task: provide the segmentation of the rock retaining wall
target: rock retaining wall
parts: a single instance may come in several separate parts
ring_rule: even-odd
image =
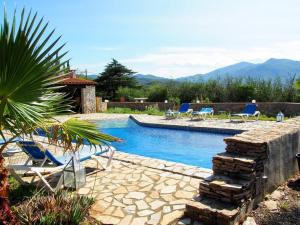
[[[297,117],[282,123],[276,123],[272,126],[263,128],[255,129],[224,139],[227,145],[226,152],[218,154],[213,157],[213,175],[200,182],[199,193],[201,198],[199,202],[192,202],[187,205],[187,214],[201,221],[203,214],[210,215],[207,211],[213,211],[212,216],[204,221],[208,224],[235,224],[244,218],[246,213],[252,209],[252,204],[256,204],[260,202],[266,194],[275,190],[279,185],[283,183],[289,178],[299,173],[296,154],[300,152],[300,117]],[[214,218],[219,216],[216,214],[227,212],[224,220],[216,222]],[[207,205],[207,198],[214,204]],[[231,204],[228,206],[221,205],[224,203]],[[234,211],[235,217],[231,216]],[[236,211],[240,212],[237,215]],[[230,207],[234,209],[229,210]]]

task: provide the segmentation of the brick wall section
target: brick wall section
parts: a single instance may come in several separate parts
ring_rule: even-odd
[[[269,115],[275,116],[281,110],[286,116],[296,116],[300,115],[300,103],[273,102],[259,102],[258,105],[259,110],[264,114]],[[120,107],[121,108],[129,108],[137,110],[145,110],[146,107],[150,105],[157,105],[160,110],[164,111],[170,108],[172,109],[175,108],[173,103],[153,102],[137,103],[135,102],[108,102],[108,108]],[[202,104],[192,103],[191,106],[194,110],[198,110],[203,107],[213,107],[216,113],[222,111],[234,113],[237,113],[242,111],[246,103],[218,103]]]

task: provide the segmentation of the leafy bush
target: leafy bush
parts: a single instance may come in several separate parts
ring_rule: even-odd
[[[115,108],[110,108],[105,112],[108,113],[112,113],[127,114],[140,114],[144,112],[142,112],[137,110],[133,110],[129,108],[125,108],[113,107]]]
[[[259,102],[294,102],[300,101],[300,81],[295,81],[295,77],[289,77],[285,79],[279,79],[267,80],[248,78],[238,78],[226,77],[226,78],[197,82],[199,83],[183,82],[180,83],[173,81],[162,83],[156,83],[146,86],[140,87],[139,89],[135,88],[120,88],[117,95],[124,96],[127,100],[131,100],[136,97],[148,97],[149,102],[162,102],[167,100],[176,104],[177,105],[184,102],[195,102],[199,100],[202,102],[248,102],[255,98]]]
[[[145,112],[146,113],[149,115],[163,115],[163,112],[160,111],[157,105],[149,105],[151,106],[147,106]]]
[[[18,182],[12,177],[9,177],[9,183],[10,187],[9,192],[9,199],[11,204],[14,205],[19,203],[35,195],[39,194],[43,194],[43,191],[39,190],[32,184],[31,184],[24,186],[22,185]]]
[[[117,92],[117,96],[120,100],[121,97],[124,97],[126,101],[134,101],[134,98],[140,97],[144,97],[148,95],[147,94],[145,90],[141,88],[140,89],[134,88],[124,87],[120,87]]]
[[[166,86],[162,84],[155,84],[148,87],[148,93],[149,91],[148,100],[151,102],[162,102],[167,99],[168,99],[168,90]]]
[[[20,224],[45,225],[74,225],[79,224],[85,220],[89,219],[89,210],[94,201],[95,200],[86,196],[81,196],[77,195],[73,196],[66,191],[61,191],[57,193],[45,196],[41,196],[37,195],[33,196],[32,198],[13,208],[13,211],[20,223]]]

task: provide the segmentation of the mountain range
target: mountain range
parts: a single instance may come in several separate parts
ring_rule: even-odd
[[[228,76],[236,78],[247,77],[265,79],[275,79],[279,77],[283,79],[295,75],[300,76],[300,61],[298,61],[287,59],[278,59],[272,58],[262,63],[256,63],[242,62],[220,68],[204,74],[197,74],[189,76],[183,76],[173,80],[180,82],[186,82],[184,81],[193,82],[205,81],[211,79],[220,79],[224,78]],[[172,80],[158,75],[146,74],[134,74],[135,78],[142,84],[149,84],[153,82],[164,82]]]

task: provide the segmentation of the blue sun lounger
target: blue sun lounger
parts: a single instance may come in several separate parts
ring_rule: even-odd
[[[234,114],[229,114],[229,118],[231,122],[232,121],[231,117],[233,116],[237,116],[241,117],[244,122],[246,122],[249,117],[256,117],[256,120],[258,120],[260,115],[260,113],[257,109],[257,105],[252,103],[253,104],[246,104],[242,113]]]
[[[182,114],[187,113],[189,111],[190,105],[189,103],[183,103],[180,107],[178,111],[174,111],[168,110],[165,114],[166,119],[170,119],[177,118]]]
[[[213,108],[201,108],[201,110],[197,111],[193,111],[191,115],[191,120],[193,120],[196,116],[199,120],[201,117],[201,119],[205,120],[208,115],[210,115],[212,117],[214,113],[214,112]]]
[[[31,173],[34,175],[31,181],[31,184],[34,180],[36,175],[40,178],[48,189],[53,192],[57,190],[62,186],[63,176],[61,176],[55,188],[52,187],[44,177],[43,174],[49,174],[57,172],[62,171],[68,163],[72,158],[74,154],[66,153],[63,155],[58,157],[53,154],[47,149],[46,149],[39,143],[32,141],[19,141],[17,144],[29,157],[24,165],[8,165],[8,168],[12,176],[14,176],[20,183],[25,184],[21,177],[18,175],[16,171],[22,171]],[[97,168],[99,168],[99,164],[104,170],[110,165],[114,152],[114,148],[110,146],[99,146],[94,150],[89,146],[85,145],[79,152],[79,161],[82,162],[91,159],[95,160],[97,163]],[[109,153],[108,160],[105,168],[96,157],[105,153]],[[29,162],[32,162],[32,165],[29,165]]]

